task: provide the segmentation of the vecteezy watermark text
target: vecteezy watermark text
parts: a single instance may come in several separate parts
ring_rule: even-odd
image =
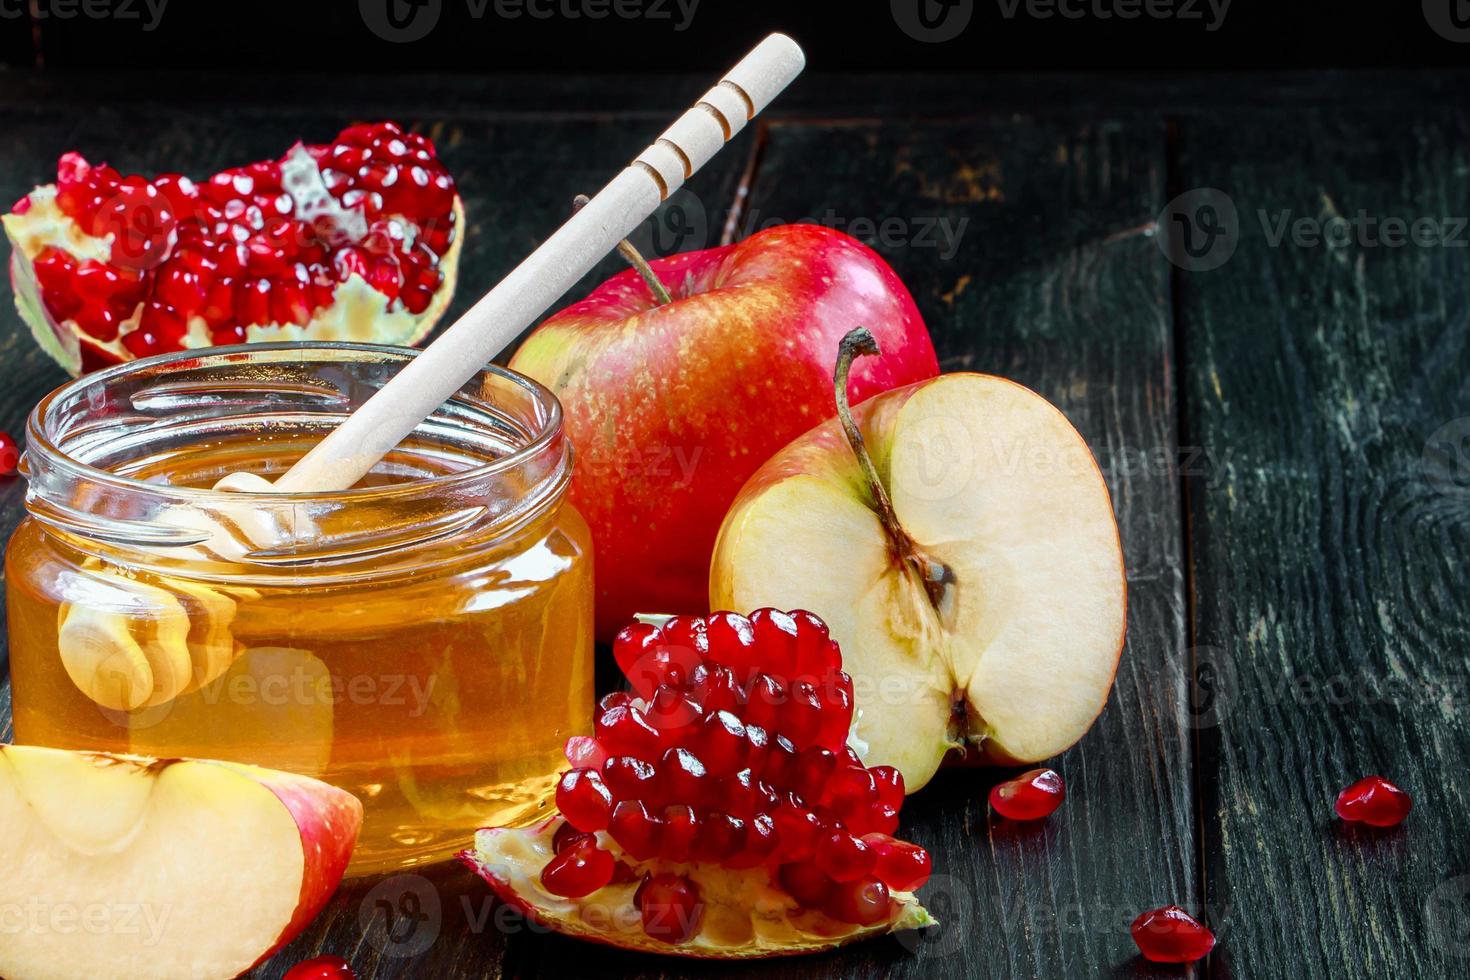
[[[142,935],[144,946],[154,946],[160,941],[171,911],[171,905],[158,906],[145,902],[89,902],[79,903],[67,902],[51,903],[32,897],[23,901],[10,900],[0,901],[0,937],[24,934],[87,935]]]
[[[701,0],[463,0],[465,11],[471,19],[478,21],[490,17],[509,22],[521,20],[604,20],[610,18],[667,23],[675,33],[688,30],[697,12]],[[359,10],[365,25],[381,39],[400,44],[424,39],[437,26],[445,6],[444,0],[359,0]]]
[[[996,0],[1001,16],[1008,21],[1020,15],[1042,20],[1056,18],[1071,20],[1132,20],[1141,18],[1187,22],[1202,21],[1207,32],[1214,32],[1222,26],[1233,0]]]
[[[83,19],[141,22],[143,32],[153,32],[159,25],[170,0],[0,0],[0,19],[23,19],[29,16],[38,21]]]

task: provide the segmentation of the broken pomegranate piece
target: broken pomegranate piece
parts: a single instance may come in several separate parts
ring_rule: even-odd
[[[904,793],[903,776],[890,767],[867,768],[845,742],[853,716],[852,685],[823,623],[811,614],[760,610],[749,617],[721,611],[706,618],[675,617],[659,627],[636,623],[617,636],[613,653],[634,691],[607,695],[598,706],[593,736],[569,739],[566,753],[575,766],[562,775],[556,794],[561,815],[531,830],[484,830],[463,857],[506,900],[563,932],[623,946],[707,957],[777,955],[823,948],[876,932],[927,925],[933,921],[911,895],[929,878],[931,861],[924,849],[893,837]]]
[[[1412,806],[1412,799],[1407,793],[1381,776],[1373,775],[1355,782],[1340,793],[1335,803],[1335,811],[1342,820],[1362,823],[1381,828],[1396,826],[1407,817]]]
[[[175,173],[148,180],[67,152],[59,161],[56,183],[34,189],[2,220],[13,249],[11,269],[19,311],[44,349],[73,374],[137,357],[189,348],[253,341],[312,339],[414,344],[432,329],[453,291],[463,213],[454,183],[428,139],[388,122],[348,127],[329,145],[297,145],[281,157],[223,171],[199,183]]]

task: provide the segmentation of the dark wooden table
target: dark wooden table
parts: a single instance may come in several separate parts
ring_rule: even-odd
[[[1055,400],[1088,438],[1109,479],[1128,557],[1130,634],[1111,701],[1089,736],[1055,762],[1070,786],[1066,807],[1037,827],[992,822],[984,798],[997,773],[948,771],[905,808],[905,831],[933,851],[938,872],[925,897],[945,925],[919,941],[888,939],[778,966],[791,976],[1462,977],[1470,958],[1470,439],[1470,112],[1464,108],[1465,74],[1186,78],[805,78],[762,125],[704,171],[643,236],[659,252],[708,246],[772,222],[816,219],[869,240],[904,276],[930,325],[944,367],[1009,375]],[[573,194],[595,189],[700,89],[702,79],[380,79],[154,77],[0,77],[0,197],[7,202],[53,175],[56,156],[71,147],[128,169],[204,171],[278,152],[295,137],[328,138],[348,119],[394,116],[433,135],[463,186],[471,218],[458,309],[489,286],[563,218]],[[578,945],[503,915],[469,872],[450,866],[399,879],[350,882],[309,931],[259,973],[269,978],[321,950],[345,955],[364,977],[758,975],[772,966],[690,963]],[[1221,944],[1198,970],[1151,968],[1137,957],[1126,927],[1138,911],[1172,901],[1204,913]],[[0,337],[0,427],[17,434],[37,398],[63,380],[13,318]],[[1369,772],[1391,776],[1416,798],[1410,821],[1392,832],[1363,832],[1335,821],[1331,804],[1340,787]],[[1447,241],[1390,243],[1389,218],[1427,221]],[[0,482],[3,531],[22,516],[22,485]],[[1180,231],[1175,264],[1160,246],[1161,224]],[[0,734],[8,734],[8,691],[0,686]]]

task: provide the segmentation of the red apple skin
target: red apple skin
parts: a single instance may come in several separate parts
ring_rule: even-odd
[[[852,402],[939,374],[935,351],[919,311],[898,276],[873,250],[841,232],[815,225],[786,225],[759,232],[741,243],[654,260],[650,265],[675,299],[660,307],[634,270],[619,274],[533,331],[509,365],[546,385],[559,396],[577,457],[570,498],[593,530],[598,638],[608,640],[637,612],[700,613],[707,611],[709,563],[719,525],[740,488],[764,461],[797,436],[835,414],[830,381],[840,341],[853,327],[867,326],[884,352],[854,365],[847,391]]]
[[[293,916],[273,945],[251,967],[260,965],[293,939],[316,917],[335,892],[345,871],[358,839],[363,813],[361,802],[352,794],[310,778],[279,771],[222,763],[245,774],[273,793],[291,815],[301,834],[304,864],[300,897]]]

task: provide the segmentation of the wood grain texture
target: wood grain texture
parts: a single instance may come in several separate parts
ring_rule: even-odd
[[[1129,639],[1112,699],[1092,732],[1055,763],[1069,785],[1069,803],[1044,826],[1022,827],[988,818],[985,795],[997,774],[951,771],[905,807],[905,829],[934,853],[936,867],[949,877],[932,899],[950,924],[913,956],[891,959],[880,943],[856,949],[806,972],[911,976],[1058,977],[1135,970],[1137,957],[1125,926],[1139,910],[1169,901],[1190,904],[1196,895],[1188,729],[1173,665],[1182,649],[1184,600],[1166,263],[1144,231],[1163,201],[1163,126],[1145,120],[1076,122],[1014,118],[969,124],[773,126],[742,228],[807,217],[837,226],[873,244],[909,285],[933,335],[943,369],[997,373],[1021,381],[1057,403],[1085,435],[1105,470],[1120,520],[1130,584]]]
[[[1179,132],[1179,188],[1216,187],[1229,194],[1241,219],[1237,250],[1215,271],[1178,274],[1187,437],[1208,448],[1220,465],[1217,481],[1189,494],[1195,633],[1202,656],[1214,660],[1219,725],[1201,728],[1201,777],[1208,901],[1223,925],[1217,976],[1306,976],[1361,977],[1462,975],[1469,950],[1470,842],[1466,837],[1470,620],[1464,561],[1470,550],[1470,238],[1470,131],[1463,111],[1418,101],[1393,116],[1296,113],[1182,123]],[[1388,246],[1350,236],[1337,247],[1269,240],[1283,211],[1295,219],[1424,218],[1458,227],[1459,246]],[[1389,776],[1415,797],[1409,822],[1390,832],[1360,832],[1335,820],[1331,805],[1340,788],[1370,772]]]

